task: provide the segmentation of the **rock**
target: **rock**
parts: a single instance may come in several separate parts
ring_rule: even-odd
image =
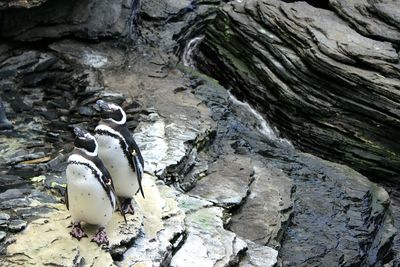
[[[84,238],[80,242],[70,237],[68,227],[70,224],[70,216],[64,205],[58,204],[51,204],[52,212],[41,214],[39,219],[34,220],[23,233],[15,236],[15,243],[7,247],[7,256],[4,261],[11,266],[18,264],[39,264],[44,265],[48,264],[57,265],[70,265],[81,262],[90,263],[101,262],[102,265],[107,266],[112,265],[113,261],[111,255],[100,248],[88,238]],[[114,249],[131,243],[139,233],[142,219],[138,214],[134,216],[128,216],[128,224],[125,224],[121,215],[115,212],[111,221],[107,226],[106,230],[110,241],[110,249]],[[84,226],[85,232],[91,237],[97,229],[93,226]],[[47,248],[49,247],[53,248],[51,250],[39,248]]]
[[[248,246],[248,248],[246,252],[246,256],[240,261],[239,266],[240,267],[271,267],[276,266],[277,262],[278,251],[266,246],[262,246],[252,242],[250,240],[246,240],[246,242]]]
[[[197,182],[196,186],[189,193],[190,195],[210,201],[221,207],[230,208],[240,205],[247,195],[251,178],[253,172],[250,158],[239,155],[229,155],[229,154],[218,159],[215,163],[211,164],[207,175]]]
[[[53,175],[55,176],[47,177],[46,177],[45,181],[44,179],[45,187],[51,190],[55,191],[59,193],[59,195],[63,196],[65,195],[66,185],[67,184],[66,177],[64,176]]]
[[[390,247],[396,231],[391,222],[391,216],[388,212],[389,198],[388,193],[382,188],[373,183],[357,172],[345,166],[321,160],[308,154],[299,154],[298,161],[299,165],[293,163],[289,168],[290,176],[293,180],[296,190],[292,195],[295,200],[294,215],[286,232],[280,251],[280,257],[284,266],[295,266],[303,263],[323,266],[328,265],[332,262],[341,262],[345,265],[382,265],[389,256],[389,251],[384,247]],[[378,221],[382,224],[373,224]]]
[[[27,222],[23,220],[13,220],[9,222],[8,229],[12,232],[19,232],[26,228],[27,224]]]
[[[186,8],[190,8],[192,4],[190,0],[181,1],[171,0],[164,1],[162,2],[154,0],[143,0],[141,4],[141,6],[142,12],[153,19],[167,19],[171,16],[178,14],[182,10]]]
[[[11,216],[6,213],[0,213],[0,229],[3,229],[4,230],[8,228],[9,221],[10,217]]]
[[[132,10],[131,9],[133,0],[123,1],[111,1],[107,0],[97,1],[88,0],[82,1],[75,1],[64,0],[60,1],[49,1],[34,9],[11,9],[0,11],[3,20],[0,26],[1,30],[0,37],[23,41],[35,41],[47,38],[57,38],[67,35],[71,35],[79,38],[96,39],[107,37],[129,37],[130,31],[128,24]]]
[[[330,1],[331,8],[339,15],[347,21],[351,26],[355,28],[364,35],[369,37],[374,40],[375,38],[399,44],[400,42],[400,28],[398,22],[399,22],[400,12],[398,8],[398,3],[391,1],[383,0],[385,1],[367,2],[358,0],[350,2],[341,0]]]
[[[201,53],[197,53],[197,64],[200,69],[217,79],[234,93],[252,104],[279,128],[280,132],[302,150],[311,152],[328,159],[348,164],[364,174],[376,180],[398,181],[400,166],[400,146],[394,141],[400,133],[399,108],[400,98],[398,92],[400,86],[398,45],[400,32],[397,24],[391,24],[373,11],[375,4],[362,1],[344,1],[336,0],[330,2],[335,12],[310,6],[304,0],[291,3],[275,0],[248,0],[246,1],[233,1],[223,6],[219,11],[216,20],[206,29],[204,41],[200,45]],[[396,18],[396,9],[385,8],[386,17]],[[391,3],[385,1],[377,4],[375,10]]]
[[[138,195],[135,199],[138,204],[139,212],[143,214],[144,218],[143,227],[143,234],[136,239],[133,247],[128,249],[124,254],[124,259],[117,264],[121,266],[151,266],[156,265],[163,266],[167,266],[171,259],[173,253],[182,242],[183,233],[185,229],[184,223],[185,215],[178,207],[176,199],[176,192],[163,184],[156,185],[154,178],[149,177],[144,181],[148,190],[145,192],[146,200]]]
[[[272,247],[279,248],[280,244],[289,222],[292,212],[293,201],[291,195],[293,188],[292,181],[287,177],[283,171],[269,166],[265,167],[261,166],[254,166],[254,181],[250,187],[250,192],[242,206],[233,215],[229,225],[229,229],[237,234],[241,237],[261,245],[267,245]]]
[[[27,0],[23,1],[19,0],[3,0],[1,1],[0,2],[0,11],[1,9],[20,8],[30,8],[42,5],[44,3],[48,1],[46,0]]]
[[[3,241],[7,234],[5,233],[7,232],[0,231],[0,242]]]
[[[395,253],[395,247],[390,249],[395,232],[388,205],[388,196],[385,190],[371,182],[365,177],[346,166],[335,164],[307,154],[300,153],[277,137],[272,138],[257,130],[257,123],[253,123],[254,115],[249,110],[245,111],[246,106],[232,101],[225,90],[211,80],[199,75],[200,80],[195,92],[212,110],[218,123],[212,146],[213,150],[218,156],[227,152],[223,149],[226,140],[230,140],[231,146],[235,151],[251,155],[255,168],[254,181],[250,187],[249,194],[241,206],[233,211],[231,222],[228,227],[244,239],[248,232],[257,231],[260,241],[253,240],[261,245],[270,242],[279,249],[279,262],[284,266],[298,266],[303,264],[321,266],[329,265],[333,262],[344,262],[344,265],[370,265],[375,263],[379,266],[390,261],[390,253]],[[258,206],[252,198],[252,192],[255,200],[261,197],[275,196],[272,203],[269,199],[261,200]],[[273,231],[271,235],[277,239],[264,239],[265,235],[259,233]],[[279,202],[279,191],[284,198],[283,207]],[[272,216],[263,216],[264,211],[272,212]],[[257,179],[258,174],[263,178],[276,178],[269,180]],[[248,218],[246,227],[241,227],[242,222]],[[268,194],[255,193],[270,189]],[[255,207],[248,209],[248,205],[253,202]],[[285,206],[292,209],[285,210]]]
[[[0,220],[7,221],[10,219],[10,215],[6,213],[0,213]]]
[[[183,245],[173,257],[170,265],[174,267],[187,266],[202,266],[206,267],[219,266],[227,266],[239,263],[239,254],[243,252],[247,246],[245,242],[239,238],[233,233],[223,229],[223,211],[221,208],[214,207],[201,209],[188,215],[185,223],[187,226],[187,235],[185,243]]]
[[[70,62],[88,67],[99,68],[109,67],[114,66],[114,67],[123,64],[124,55],[121,51],[109,48],[108,45],[102,43],[90,45],[86,43],[73,40],[63,40],[51,44],[49,48],[59,53]],[[83,106],[88,103],[83,102]]]

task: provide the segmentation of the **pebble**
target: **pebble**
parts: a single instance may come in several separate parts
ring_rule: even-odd
[[[11,232],[18,232],[26,228],[27,223],[26,221],[17,219],[18,220],[14,220],[10,222],[9,227],[8,227]]]
[[[0,231],[0,241],[2,241],[6,236],[6,232],[2,231]]]
[[[3,221],[8,221],[10,219],[10,215],[9,215],[6,213],[0,213],[0,221],[5,220]]]

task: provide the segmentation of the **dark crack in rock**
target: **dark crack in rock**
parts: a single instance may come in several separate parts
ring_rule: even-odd
[[[228,228],[242,237],[258,244],[265,245],[272,247],[279,248],[283,235],[286,231],[292,211],[293,202],[292,195],[293,186],[292,182],[283,171],[272,167],[265,167],[261,166],[254,166],[254,180],[250,187],[250,192],[245,202],[233,215]]]

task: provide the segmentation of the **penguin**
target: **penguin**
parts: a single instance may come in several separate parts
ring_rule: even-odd
[[[85,222],[89,224],[99,225],[98,231],[91,240],[99,245],[103,244],[108,245],[109,241],[105,231],[105,227],[110,220],[115,209],[116,204],[118,204],[111,176],[101,161],[98,157],[98,145],[94,136],[79,127],[74,127],[75,136],[74,149],[68,159],[66,171],[67,185],[65,199],[66,205],[71,214],[72,220],[72,225],[71,236],[80,239],[87,236],[81,226],[81,221]]]
[[[144,161],[138,146],[135,141],[126,124],[126,115],[123,109],[119,106],[115,104],[106,102],[100,99],[96,103],[100,110],[102,119],[95,129],[95,136],[99,145],[99,156],[112,175],[116,193],[121,200],[122,210],[124,214],[129,213],[134,215],[134,209],[132,205],[132,198],[139,190],[144,199],[145,198],[141,182],[144,168]]]
[[[7,119],[4,106],[2,102],[1,96],[0,98],[0,130],[8,130],[13,128],[13,127],[10,121]]]

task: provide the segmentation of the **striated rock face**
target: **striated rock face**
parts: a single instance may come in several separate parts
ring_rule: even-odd
[[[396,181],[400,180],[400,146],[396,140],[400,133],[400,69],[398,47],[400,30],[397,23],[400,1],[389,1],[373,4],[369,1],[330,1],[333,11],[313,7],[305,2],[286,3],[278,0],[248,0],[231,2],[219,10],[216,20],[207,28],[204,40],[200,46],[201,54],[197,58],[201,69],[219,80],[239,95],[253,104],[291,140],[299,147],[306,151],[312,151],[323,157],[346,163],[374,179],[382,179]]]
[[[18,8],[30,8],[34,7],[39,6],[44,3],[48,1],[49,0],[1,0],[0,3],[0,11],[1,9]]]
[[[88,39],[97,39],[105,37],[129,37],[132,33],[131,13],[134,13],[137,6],[133,4],[136,0],[120,0],[116,1],[106,0],[97,1],[87,0],[83,1],[71,0],[51,0],[39,6],[31,9],[8,9],[0,12],[1,21],[0,26],[0,37],[21,41],[35,41],[48,38],[58,38],[64,36],[73,36]]]
[[[339,263],[343,266],[380,266],[390,261],[393,251],[386,249],[391,246],[396,233],[390,211],[388,193],[357,172],[345,166],[326,161],[306,153],[300,153],[280,140],[267,138],[265,133],[255,129],[252,112],[243,110],[243,105],[230,104],[226,91],[208,83],[198,87],[196,93],[206,101],[218,121],[216,140],[232,140],[231,147],[241,155],[250,149],[253,160],[254,179],[249,187],[249,193],[239,207],[232,210],[232,217],[228,227],[242,238],[261,246],[268,246],[278,249],[281,266],[329,266],[333,263]],[[224,154],[228,151],[223,149],[220,153]],[[251,257],[251,249],[248,255]]]
[[[388,0],[372,1],[367,1],[357,0],[353,1],[337,0],[330,0],[329,2],[332,9],[341,17],[359,32],[363,35],[373,39],[392,42],[398,48],[400,44],[400,3],[396,0],[392,1]]]

